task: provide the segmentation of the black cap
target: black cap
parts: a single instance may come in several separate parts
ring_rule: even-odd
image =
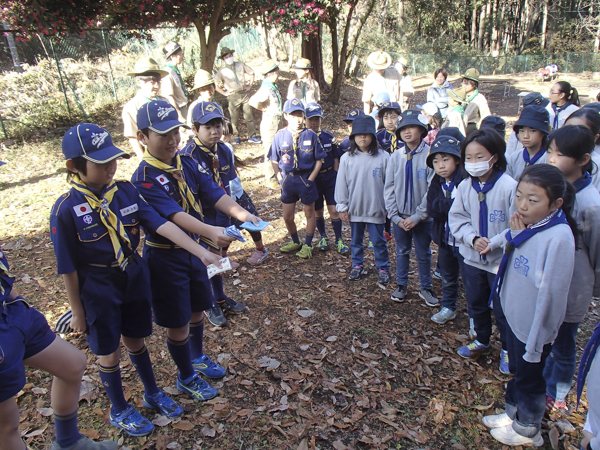
[[[377,132],[375,120],[372,116],[368,115],[361,115],[356,118],[352,123],[352,131],[350,137],[358,134],[371,134],[375,136]]]
[[[518,121],[514,124],[513,128],[517,133],[520,127],[528,127],[539,130],[547,134],[549,133],[550,129],[549,113],[544,107],[537,105],[526,106],[522,111]]]
[[[481,123],[480,128],[492,128],[499,133],[503,140],[505,135],[506,124],[505,120],[498,116],[490,115],[483,119]]]
[[[437,135],[438,138],[442,136],[449,136],[453,137],[457,140],[462,144],[466,138],[460,131],[459,128],[455,127],[447,127],[440,129],[440,130]]]
[[[549,104],[549,100],[542,96],[542,94],[538,92],[532,92],[523,97],[523,98],[522,102],[524,107],[532,105],[538,105],[544,107],[545,107]]]

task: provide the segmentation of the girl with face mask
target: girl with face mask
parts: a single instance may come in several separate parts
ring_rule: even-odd
[[[311,61],[305,58],[300,58],[292,67],[296,75],[296,79],[290,82],[288,89],[287,100],[296,98],[302,101],[305,106],[309,103],[320,103],[320,90],[317,81],[313,79],[311,71],[312,68]]]
[[[464,358],[474,359],[481,355],[488,355],[491,351],[492,318],[488,303],[494,281],[503,253],[501,247],[503,233],[509,226],[509,221],[514,210],[516,181],[506,174],[505,142],[496,131],[490,128],[484,128],[470,134],[461,146],[461,163],[470,178],[461,183],[449,213],[448,221],[452,235],[460,242],[459,249],[465,263],[463,278],[467,300],[469,315],[473,320],[476,339],[471,343],[460,348],[457,353]],[[500,372],[509,374],[507,346],[504,339],[506,322],[504,315],[494,302],[494,312],[502,343],[502,349],[500,357]]]

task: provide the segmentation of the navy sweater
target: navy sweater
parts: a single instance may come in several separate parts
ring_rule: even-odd
[[[446,180],[435,174],[429,186],[427,193],[427,215],[433,219],[432,232],[432,240],[439,246],[445,246],[445,229],[448,218],[448,214],[454,200],[453,198],[446,198],[445,193],[442,187],[442,182]],[[460,171],[459,180],[461,181],[465,178],[460,167],[456,169]]]

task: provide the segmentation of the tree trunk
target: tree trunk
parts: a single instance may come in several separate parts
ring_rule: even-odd
[[[289,48],[288,57],[288,70],[290,69],[293,64],[294,54],[294,44],[292,38],[290,34],[288,34],[287,37],[288,44]]]
[[[470,43],[471,47],[475,47],[476,42],[477,26],[477,7],[475,2],[474,1],[471,20],[471,30]]]
[[[480,53],[483,49],[483,40],[485,27],[486,13],[486,6],[482,5],[479,17],[479,26],[477,42],[477,49]]]
[[[261,42],[264,54],[266,58],[270,58],[274,59],[270,48],[269,41],[269,29],[267,24],[266,15],[262,15],[260,23],[256,24],[261,38]]]
[[[385,21],[387,13],[388,5],[388,0],[383,0],[382,11],[380,21],[379,34],[381,35],[385,35]]]
[[[13,63],[14,70],[17,72],[22,72],[23,70],[21,63],[20,57],[15,42],[13,34],[9,32],[5,33],[7,42],[11,55]],[[8,23],[4,22],[2,27],[6,30],[11,29]]]
[[[548,0],[544,0],[543,9],[542,27],[541,36],[541,47],[542,49],[546,49],[547,36],[547,31],[548,9]]]
[[[313,67],[312,72],[313,77],[318,83],[322,91],[326,85],[323,67],[321,47],[322,49],[322,27],[320,21],[318,25],[317,33],[313,33],[310,34],[302,40],[302,48],[301,53],[303,58],[308,58],[311,62]]]
[[[398,29],[401,30],[403,25],[404,25],[404,0],[399,0],[398,3],[398,17],[397,21],[398,25]]]
[[[493,9],[491,17],[492,21],[492,31],[489,48],[492,53],[493,54],[497,52],[497,44],[499,35],[498,20],[498,9],[499,5],[498,0],[493,0]]]

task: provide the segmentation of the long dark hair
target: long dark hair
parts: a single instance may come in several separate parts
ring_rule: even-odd
[[[506,148],[506,144],[497,131],[491,128],[481,128],[468,136],[461,145],[461,163],[464,168],[465,161],[465,151],[467,146],[472,142],[476,142],[485,147],[492,156],[497,154],[497,160],[494,167],[502,172],[506,172],[507,163],[505,154]]]
[[[374,156],[378,154],[379,150],[379,146],[377,136],[371,133],[368,133],[372,135],[372,140],[369,146],[368,153],[370,156]],[[349,137],[351,143],[350,148],[348,151],[353,157],[356,153],[361,151],[355,141],[355,136],[353,135]]]
[[[577,89],[571,86],[571,84],[565,81],[559,81],[554,84],[559,85],[559,92],[565,94],[565,100],[568,102],[578,106],[580,105],[579,97]]]
[[[574,187],[565,178],[561,171],[557,167],[546,164],[537,164],[527,167],[519,179],[519,184],[525,182],[533,184],[544,189],[549,199],[550,205],[560,198],[563,199],[562,209],[566,216],[567,221],[575,238],[576,242],[579,234],[576,220],[572,216],[576,193]]]
[[[594,136],[588,128],[580,125],[577,126],[569,125],[561,128],[553,132],[549,139],[549,145],[554,142],[559,152],[563,155],[574,159],[577,161],[581,160],[586,154],[591,154],[594,149]],[[582,168],[591,174],[594,167],[592,159]]]
[[[573,118],[579,118],[584,120],[587,128],[591,131],[594,136],[595,140],[595,144],[600,144],[600,114],[591,108],[581,108],[570,115],[569,118],[565,121],[565,125]],[[598,136],[598,138],[595,137]]]

